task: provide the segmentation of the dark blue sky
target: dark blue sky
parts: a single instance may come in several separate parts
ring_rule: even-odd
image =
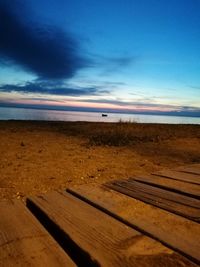
[[[200,114],[200,0],[183,0],[179,1],[169,0],[104,0],[100,1],[90,0],[31,0],[27,1],[17,0],[0,0],[0,98],[1,102],[18,104],[20,103],[49,105],[80,106],[100,108],[125,109],[147,111],[174,111]]]

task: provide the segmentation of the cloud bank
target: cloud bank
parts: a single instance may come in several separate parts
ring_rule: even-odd
[[[85,88],[79,87],[74,87],[66,85],[65,83],[61,81],[57,82],[51,81],[36,81],[34,82],[28,82],[22,85],[18,84],[19,85],[14,85],[10,84],[0,85],[0,91],[8,93],[15,92],[26,94],[28,93],[35,94],[44,94],[48,95],[48,94],[52,95],[69,96],[83,96],[107,94],[109,93],[108,91],[103,89],[99,86],[100,87],[83,87]]]
[[[15,0],[10,1],[6,0],[0,0],[0,55],[2,63],[8,63],[8,62],[21,67],[27,71],[34,74],[41,79],[65,79],[73,77],[77,72],[79,70],[87,66],[89,63],[81,54],[79,44],[73,35],[73,34],[64,32],[60,28],[52,26],[53,27],[44,27],[37,25],[30,24],[30,20],[27,19],[28,15],[26,16],[21,12],[21,17],[16,11],[17,6],[23,10],[23,6],[19,7],[21,1]]]

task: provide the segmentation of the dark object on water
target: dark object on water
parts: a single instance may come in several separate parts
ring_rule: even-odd
[[[106,114],[102,114],[102,117],[107,117],[109,115]]]

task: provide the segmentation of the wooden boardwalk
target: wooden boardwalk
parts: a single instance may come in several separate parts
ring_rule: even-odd
[[[168,170],[145,177],[133,177],[127,180],[113,181],[102,186],[92,185],[83,185],[69,189],[65,192],[61,191],[54,191],[38,196],[28,197],[25,205],[19,200],[8,200],[0,202],[0,266],[85,266],[117,266],[129,267],[134,266],[177,266],[176,261],[185,266],[197,266],[200,262],[200,174],[200,164],[172,170]],[[150,212],[142,212],[141,206]]]

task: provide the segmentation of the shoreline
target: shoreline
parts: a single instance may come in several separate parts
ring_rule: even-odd
[[[67,107],[68,108],[64,107],[53,106],[51,107],[39,106],[19,105],[21,106],[11,105],[0,105],[0,108],[12,108],[30,110],[28,109],[34,110],[59,111],[74,112],[93,113],[102,113],[115,114],[134,115],[139,115],[156,116],[160,116],[179,117],[196,118],[200,117],[199,112],[198,114],[190,113],[192,114],[185,113],[175,112],[145,112],[139,111],[141,112],[135,111],[125,110],[105,109],[87,108]]]
[[[0,107],[0,111],[1,115],[0,118],[2,121],[19,120],[44,121],[54,121],[69,122],[71,121],[76,122],[80,121],[87,122],[109,122],[107,123],[123,121],[125,122],[146,123],[169,124],[185,124],[200,125],[200,117],[196,114],[192,116],[187,114],[176,114],[144,113],[121,112],[103,111],[93,111],[89,110],[83,111],[74,110],[70,110],[44,109],[39,109],[33,108],[25,109],[24,107],[20,108],[10,108]],[[102,114],[106,114],[108,116],[102,116]]]

